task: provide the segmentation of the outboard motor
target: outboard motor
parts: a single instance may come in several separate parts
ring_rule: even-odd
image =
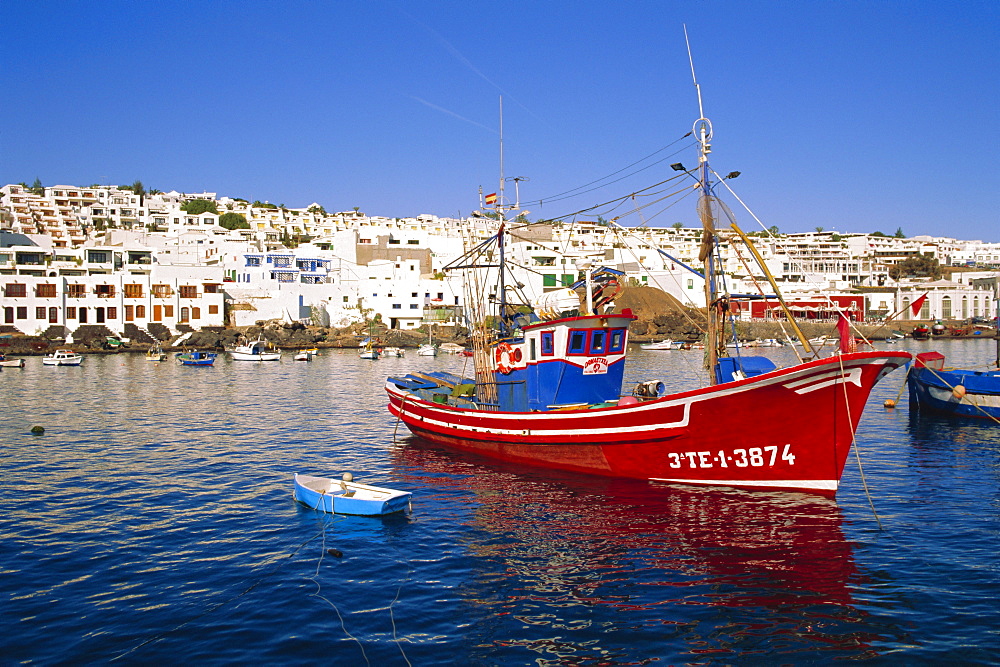
[[[663,382],[658,380],[650,380],[638,384],[633,391],[633,395],[640,398],[655,398],[662,394],[665,390],[665,386]]]

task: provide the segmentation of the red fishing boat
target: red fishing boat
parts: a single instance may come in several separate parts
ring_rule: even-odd
[[[444,446],[505,461],[603,475],[691,484],[809,491],[834,496],[870,392],[883,376],[912,358],[908,352],[853,352],[847,336],[835,356],[808,359],[781,369],[768,358],[727,350],[726,315],[731,312],[719,248],[722,235],[729,244],[741,241],[759,258],[751,240],[730,220],[730,229],[717,229],[719,213],[732,215],[716,198],[708,159],[711,124],[702,114],[693,129],[700,147],[698,173],[673,164],[680,176],[697,179],[701,194],[698,208],[704,230],[700,258],[705,265],[706,361],[710,385],[665,395],[663,384],[654,380],[622,392],[631,311],[613,312],[610,305],[619,290],[620,271],[578,263],[581,280],[571,287],[546,294],[541,300],[517,299],[519,283],[504,260],[511,224],[505,221],[502,189],[495,207],[499,225],[496,236],[445,269],[496,272],[496,285],[485,291],[472,333],[476,377],[465,378],[443,373],[419,373],[387,379],[390,412],[419,437]],[[806,355],[815,353],[792,319]]]

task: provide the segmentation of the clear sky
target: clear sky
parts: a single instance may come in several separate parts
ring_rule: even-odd
[[[731,185],[763,222],[784,232],[826,230],[921,234],[1000,242],[1000,0],[787,2],[634,0],[626,2],[392,2],[340,0],[325,2],[165,2],[12,2],[3,4],[0,76],[0,183],[129,184],[139,178],[147,188],[226,195],[302,208],[316,201],[330,211],[358,208],[372,216],[465,215],[478,206],[478,188],[495,192],[499,176],[499,97],[503,95],[504,174],[519,177],[521,202],[531,201],[529,218],[557,217],[669,178],[669,162],[696,163],[690,139],[678,142],[699,115],[682,29],[687,24],[706,114],[714,124],[712,164],[719,173],[743,172]],[[692,198],[668,210],[646,209],[649,225],[698,224]],[[557,196],[612,174],[621,181],[565,199]],[[733,206],[745,230],[757,229],[756,222]],[[634,214],[622,222],[641,224]]]

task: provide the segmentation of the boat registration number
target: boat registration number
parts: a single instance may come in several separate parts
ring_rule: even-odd
[[[785,462],[789,465],[794,465],[795,457],[791,450],[791,444],[786,444],[779,455],[779,446],[754,447],[743,449],[708,451],[700,451],[668,453],[669,463],[670,468],[682,468],[685,464],[690,468],[697,468],[728,467],[732,465],[738,467],[771,467],[780,462]]]

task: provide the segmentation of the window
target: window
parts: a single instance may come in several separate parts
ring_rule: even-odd
[[[185,285],[179,286],[179,294],[181,298],[197,298],[197,286]]]
[[[219,309],[218,305],[211,305],[209,306],[208,307],[208,312],[210,315],[214,315],[218,314],[219,310]]]
[[[392,309],[401,309],[401,304],[392,304]]]
[[[417,298],[418,297],[418,293],[414,292],[415,293],[411,293],[411,297],[413,298]]]
[[[100,298],[107,298],[114,297],[115,294],[114,285],[99,285],[95,286],[95,294]]]
[[[554,332],[550,331],[545,331],[540,334],[541,342],[541,356],[550,356],[554,355]]]
[[[164,316],[167,318],[174,318],[174,309],[172,305],[164,305]]]
[[[112,320],[117,319],[117,307],[107,307],[107,319]]]
[[[137,305],[135,308],[136,319],[145,319],[146,315],[145,310],[145,305]]]
[[[609,331],[610,341],[609,339],[608,353],[620,353],[624,351],[626,336],[626,329],[614,329]]]
[[[587,334],[587,330],[570,330],[569,337],[569,341],[567,349],[568,354],[575,355],[579,355],[586,354]]]
[[[154,297],[160,298],[164,298],[169,296],[173,294],[173,292],[169,285],[157,284],[159,285],[151,285],[151,292]]]
[[[191,316],[193,320],[197,320],[200,319],[200,308],[198,307],[192,307],[191,312]]]
[[[565,287],[571,286],[576,280],[574,275],[570,274],[561,274],[561,285]]]
[[[110,253],[105,251],[100,251],[90,250],[87,254],[87,261],[90,263],[108,263],[110,260]]]
[[[10,297],[24,297],[27,295],[26,284],[12,283],[7,283],[5,290],[5,296]]]
[[[56,297],[56,284],[39,284],[36,289],[36,296],[43,298],[52,298]]]
[[[143,298],[143,289],[141,284],[127,284],[123,286],[124,292],[124,296],[127,298]]]
[[[36,312],[35,317],[37,319],[45,319],[46,315],[46,309],[43,305],[35,308]]]
[[[414,309],[414,310],[419,308],[419,304],[410,304],[409,307],[410,309]]]
[[[593,330],[591,334],[589,350],[590,354],[595,355],[606,354],[607,332],[603,329],[601,330]]]
[[[76,319],[77,315],[77,307],[66,307],[66,319]]]
[[[543,287],[556,287],[557,285],[556,274],[543,274]]]
[[[17,306],[16,309],[16,315],[17,319],[22,320],[27,318],[28,306]]]

